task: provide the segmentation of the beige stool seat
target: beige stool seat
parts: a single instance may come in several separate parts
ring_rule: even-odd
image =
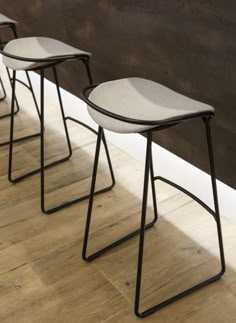
[[[89,101],[106,111],[116,114],[120,116],[136,120],[145,121],[156,121],[156,125],[144,124],[135,124],[117,120],[97,111],[93,108],[88,106],[89,113],[96,123],[102,127],[111,131],[121,133],[136,133],[144,131],[166,123],[172,120],[177,121],[186,117],[192,117],[197,116],[205,112],[214,113],[214,108],[206,104],[197,101],[180,94],[158,83],[148,80],[140,78],[128,78],[102,83],[92,90],[89,96]]]
[[[15,39],[11,41],[5,46],[4,51],[5,53],[19,57],[18,59],[14,59],[3,55],[3,63],[9,68],[16,70],[29,70],[41,67],[47,65],[51,62],[56,61],[62,58],[69,59],[69,57],[73,58],[77,58],[80,56],[91,56],[91,54],[89,53],[73,47],[62,42],[57,40],[45,37],[29,37],[25,38],[21,38]],[[33,61],[28,61],[20,60],[26,58]],[[38,60],[44,60],[43,62],[39,62]]]
[[[14,24],[18,24],[17,23],[16,21],[11,19],[4,15],[0,13],[0,27],[4,25]]]

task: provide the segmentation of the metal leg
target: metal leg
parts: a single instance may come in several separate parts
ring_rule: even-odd
[[[31,92],[32,96],[39,119],[40,119],[40,112],[38,106],[38,105],[35,94],[33,88],[32,83],[30,78],[29,73],[28,71],[25,71],[27,80],[29,85],[28,85],[24,82],[18,79],[16,79],[17,82],[22,84],[24,86]],[[6,68],[6,69],[10,83],[12,83],[12,79],[8,68]],[[15,113],[16,115],[19,111],[19,105],[16,97],[15,97],[17,109],[16,109]],[[11,116],[8,114],[3,117]]]
[[[69,154],[65,157],[51,163],[45,166],[44,167],[42,172],[42,163],[44,166],[44,145],[43,147],[44,141],[44,97],[43,99],[44,91],[44,70],[41,70],[41,83],[40,81],[41,92],[40,97],[41,101],[41,107],[40,124],[41,132],[40,130],[41,146],[41,164],[40,168],[34,170],[26,174],[25,174],[13,179],[12,174],[12,163],[13,147],[14,139],[13,141],[14,121],[14,114],[12,111],[11,116],[10,138],[9,153],[9,168],[8,177],[10,182],[15,183],[19,182],[24,179],[29,177],[40,172],[44,175],[44,168],[46,169],[61,163],[69,159],[71,155],[71,153],[69,150]],[[16,73],[17,72],[13,71],[13,75],[14,91],[13,90],[12,98],[16,97],[15,96],[15,91]],[[29,136],[26,138],[38,136],[38,134],[34,134],[36,135]],[[14,110],[14,101],[12,101],[12,107]],[[44,185],[43,186],[42,184],[42,189],[44,192]],[[22,139],[18,139],[18,141],[23,139],[21,138]],[[44,182],[42,179],[43,185],[44,184]],[[43,201],[44,197],[42,197]]]
[[[8,142],[2,143],[1,142],[0,147],[5,145],[9,144],[9,154],[8,173],[8,178],[10,182],[14,182],[18,180],[16,180],[12,179],[12,171],[13,153],[13,144],[19,142],[26,140],[31,139],[35,137],[39,136],[39,133],[22,137],[14,140],[14,122],[15,112],[15,108],[14,108],[16,100],[15,101],[15,96],[16,76],[16,71],[13,71],[12,84],[12,94],[11,105],[10,124],[10,138]]]
[[[14,109],[14,114],[17,114],[19,111],[20,110],[18,101],[17,100],[16,96],[15,95],[16,109],[15,111]],[[12,87],[12,78],[10,74],[10,72],[8,68],[6,68],[7,73],[8,77],[11,87]],[[11,113],[7,113],[5,114],[0,116],[0,119],[3,119],[11,116]],[[6,145],[10,144],[8,143],[10,142],[5,142],[0,144],[0,147]],[[6,92],[4,87],[3,84],[2,79],[1,82],[4,89],[5,95],[4,99],[6,96]]]
[[[70,143],[69,134],[67,126],[66,121],[69,120],[76,123],[81,125],[89,130],[95,134],[98,135],[96,131],[87,125],[71,117],[65,117],[60,90],[57,72],[55,67],[53,67],[53,72],[59,100],[65,132],[69,151],[68,159],[72,155],[72,151]],[[82,201],[89,198],[89,193],[85,195],[67,202],[61,204],[50,209],[46,209],[45,204],[45,190],[43,185],[41,188],[41,208],[43,213],[49,214],[53,213],[64,208],[72,205]],[[110,156],[109,151],[104,132],[102,130],[102,139],[104,146],[107,159],[110,173],[112,181],[110,185],[102,189],[95,192],[94,195],[106,192],[110,190],[114,187],[115,183],[115,178],[113,170]],[[90,84],[93,82],[88,59],[83,61],[85,65],[88,78]],[[44,177],[44,168],[41,168],[41,173]],[[44,180],[42,182],[44,185]]]
[[[90,225],[92,213],[93,199],[95,194],[94,192],[96,180],[97,170],[99,157],[100,147],[103,130],[100,126],[99,128],[96,149],[95,157],[94,166],[92,177],[92,181],[89,202],[86,226],[84,238],[83,249],[82,256],[84,260],[89,261],[90,261],[100,256],[106,252],[135,236],[140,233],[140,229],[138,229],[132,232],[127,235],[96,252],[89,256],[85,255],[87,254],[87,249],[89,234]],[[157,219],[157,212],[155,211],[155,215],[153,220],[149,224],[145,225],[145,230],[146,230],[152,227],[155,223]],[[150,162],[148,166],[150,170],[151,168],[151,164]],[[151,152],[150,154],[150,161],[151,159]],[[155,210],[155,205],[154,208]]]
[[[111,177],[111,179],[112,181],[109,189],[112,189],[115,185],[115,178],[113,169],[111,160],[109,151],[106,139],[104,132],[103,130],[103,134],[102,139],[105,150],[105,151],[107,158],[109,169]]]
[[[32,83],[30,78],[29,73],[28,71],[24,72],[26,73],[26,75],[29,85],[28,89],[29,89],[32,95],[32,96],[36,109],[39,119],[39,121],[41,117],[38,105],[35,94],[33,88]],[[23,83],[21,84],[25,85],[27,84]]]
[[[99,125],[97,140],[95,155],[93,170],[92,179],[91,185],[89,202],[88,209],[86,225],[85,230],[84,240],[83,247],[82,256],[84,260],[87,260],[86,253],[88,241],[89,231],[91,219],[93,203],[96,180],[98,165],[100,150],[102,136],[103,130]]]
[[[155,223],[158,219],[158,214],[157,205],[156,196],[155,183],[155,179],[153,165],[152,146],[151,148],[151,152],[150,171],[151,181],[152,193],[153,201],[154,217],[154,218]],[[151,146],[152,144],[152,139],[151,141]]]
[[[39,119],[40,121],[40,112],[38,106],[38,105],[35,94],[33,88],[32,83],[30,78],[29,73],[28,71],[25,71],[26,76],[28,83],[28,85],[24,82],[19,79],[16,79],[17,82],[21,84],[25,87],[31,92],[32,96],[35,106]],[[19,110],[19,106],[16,98],[17,108],[15,115]],[[11,79],[10,74],[8,68],[7,70],[8,74],[10,80],[11,82]]]
[[[152,157],[151,145],[152,139],[151,133],[148,133],[147,141],[146,154],[145,168],[144,177],[143,196],[142,203],[141,219],[140,234],[139,246],[138,259],[137,272],[136,283],[135,304],[135,312],[136,316],[138,314],[140,297],[141,285],[142,268],[143,260],[144,238],[145,232],[146,214],[147,208],[148,186],[149,182],[149,174]]]
[[[225,270],[225,264],[223,244],[221,228],[219,209],[216,182],[214,161],[212,145],[210,127],[210,119],[205,119],[208,147],[211,175],[213,192],[215,208],[215,218],[217,225],[219,247],[220,253],[221,269],[219,273],[208,279],[178,294],[142,312],[139,311],[140,298],[141,286],[142,266],[143,260],[143,254],[145,226],[146,208],[148,172],[148,163],[150,163],[150,153],[149,142],[147,145],[147,152],[144,184],[143,203],[141,221],[141,227],[139,247],[137,274],[136,286],[135,301],[134,311],[137,317],[143,318],[148,316],[159,310],[164,307],[201,288],[217,280],[224,274]]]
[[[15,94],[16,76],[16,72],[17,71],[13,70],[12,85],[12,91],[11,108],[11,112],[10,129],[10,133],[9,150],[9,155],[8,172],[8,177],[9,181],[12,181],[11,175],[12,171],[12,161],[13,147],[13,143],[14,125],[14,112]]]
[[[102,138],[105,149],[106,154],[109,167],[110,173],[111,175],[112,183],[110,188],[113,188],[115,185],[115,178],[112,166],[110,155],[106,139],[104,131],[103,132],[103,136]],[[83,61],[85,65],[87,75],[89,82],[89,84],[93,84],[93,80],[91,71],[89,61],[89,59],[88,59],[83,60]],[[93,132],[97,135],[97,132],[95,131],[90,127],[86,125],[81,122],[77,122],[84,126],[88,129]],[[67,118],[69,119],[76,122],[77,121],[72,118]]]
[[[115,177],[113,169],[112,164],[108,147],[104,132],[103,130],[103,134],[102,139],[105,150],[106,155],[108,163],[110,175],[111,175],[111,184],[108,188],[108,190],[112,189],[115,185]],[[84,127],[93,133],[97,136],[98,136],[98,132],[86,124],[76,119],[67,116],[65,119],[65,120],[69,120],[80,125]],[[87,197],[89,197],[88,195]]]
[[[109,167],[109,169],[111,176],[112,183],[108,188],[108,190],[114,187],[115,185],[115,178],[112,166],[110,155],[104,131],[103,132],[103,136],[102,138],[106,154]],[[89,59],[84,59],[83,62],[85,66],[86,70],[86,73],[88,78],[89,84],[93,84],[93,80],[89,62]],[[99,133],[92,128],[82,122],[71,117],[67,116],[66,118],[65,116],[65,120],[69,120],[78,124],[86,128],[92,132],[96,135]]]
[[[66,206],[65,204],[48,210],[45,207],[45,177],[44,170],[45,172],[44,157],[44,70],[42,70],[41,73],[41,87],[40,85],[41,91],[40,97],[41,107],[41,166],[40,170],[41,174],[41,211],[47,214],[52,213]],[[69,152],[66,158],[67,161],[70,158],[72,154],[72,150],[70,141],[69,134],[65,118],[64,110],[62,101],[61,96],[58,79],[57,72],[55,67],[53,67],[53,72],[56,85],[59,102],[65,133]]]
[[[92,85],[93,84],[93,80],[91,71],[89,61],[89,59],[84,59],[83,62],[85,65],[87,76],[89,81],[90,82],[88,83]]]
[[[40,140],[40,170],[41,190],[41,209],[44,213],[45,210],[44,209],[45,200],[44,202],[45,178],[44,173],[45,165],[44,146],[44,72],[43,68],[40,72],[40,108],[41,114],[40,133],[41,133]]]
[[[12,25],[11,28],[14,38],[18,38],[17,31],[16,30],[16,26],[14,25]]]
[[[63,123],[66,136],[67,143],[68,147],[69,153],[68,157],[70,158],[72,155],[72,150],[70,141],[69,134],[66,122],[64,110],[61,96],[59,84],[57,72],[56,67],[53,67],[53,72],[56,85],[57,92],[60,106],[60,108],[62,116]]]
[[[0,76],[0,82],[2,89],[3,95],[4,96],[0,97],[0,101],[3,101],[6,97],[6,91],[2,80]]]
[[[44,213],[48,214],[56,211],[56,208],[50,209],[51,210],[46,210],[45,205],[45,170],[48,166],[49,165],[45,166],[44,140],[44,132],[45,134],[44,127],[44,92],[44,70],[41,70],[40,75],[40,109],[41,113],[40,117],[41,121],[40,126],[41,124],[40,131],[41,134],[40,139],[40,171],[41,177],[40,175],[41,181],[41,209]],[[67,141],[68,147],[69,152],[66,158],[64,158],[59,161],[60,162],[67,160],[71,157],[72,153],[72,150],[70,142],[69,135],[65,119],[64,111],[60,92],[57,74],[56,69],[57,68],[53,67],[53,72],[55,80],[58,96],[61,112]],[[55,165],[59,162],[57,160],[57,162],[51,163],[50,166]],[[61,208],[63,206],[58,206],[57,209]]]
[[[221,259],[221,275],[223,275],[225,271],[225,264],[224,251],[222,233],[220,215],[219,205],[218,198],[217,187],[216,180],[215,167],[213,150],[211,134],[210,122],[210,118],[206,119],[204,119],[206,130],[208,149],[209,159],[211,175],[212,187],[213,195],[214,199],[215,213],[215,218],[217,225],[218,237],[219,243],[219,247]]]
[[[67,202],[61,204],[52,208],[48,209],[45,206],[45,200],[44,169],[45,169],[44,162],[44,143],[43,145],[44,139],[41,134],[41,156],[42,160],[41,161],[41,208],[43,213],[47,214],[51,214],[62,209],[82,201],[89,198],[89,193],[85,195]],[[65,116],[60,90],[58,78],[56,69],[57,68],[53,67],[53,71],[59,100],[62,117],[68,146],[69,153],[68,158],[70,158],[72,154],[72,150],[70,142],[69,134],[66,122],[67,118]],[[115,180],[113,171],[109,154],[107,144],[105,138],[104,133],[102,133],[102,138],[107,156],[108,162],[109,167],[112,179],[112,184],[107,187],[102,189],[95,192],[95,194],[99,194],[110,190],[115,184]],[[44,116],[41,111],[41,115],[42,121],[41,126],[44,127],[44,122],[43,118]],[[44,106],[41,101],[41,109],[44,109]],[[40,87],[43,88],[43,82]],[[86,125],[89,130],[90,127]],[[85,124],[80,123],[83,125]]]
[[[28,71],[26,71],[26,75],[29,85],[29,86],[27,85],[23,82],[15,78],[15,81],[19,82],[29,89],[32,95],[36,110],[40,121],[40,113],[37,102],[32,85],[29,75]],[[37,137],[41,134],[39,133],[34,133],[36,134],[24,136],[14,140],[13,142],[15,143],[30,139]],[[19,111],[19,105],[15,94],[16,111],[14,108],[14,115],[16,115]],[[13,80],[10,74],[10,72],[8,68],[6,68],[6,69],[11,86],[12,88],[12,82]],[[2,147],[8,145],[9,145],[9,141],[4,142],[0,143],[0,147]],[[2,116],[0,116],[0,119],[7,118],[5,117],[11,116],[11,113],[10,113]],[[1,83],[1,78],[0,81]]]
[[[151,227],[156,221],[158,216],[156,204],[154,183],[156,179],[164,179],[160,177],[154,177],[151,144],[152,146],[152,135],[149,131],[147,138],[146,157],[144,177],[143,195],[141,217],[141,222],[140,229],[105,247],[89,256],[87,256],[87,250],[89,235],[93,204],[94,193],[99,156],[100,147],[102,135],[102,128],[99,127],[96,150],[92,180],[90,195],[84,239],[82,255],[83,259],[87,261],[90,261],[98,257],[107,251],[115,247],[137,234],[140,233],[136,283],[134,311],[137,317],[143,318],[150,315],[164,307],[201,288],[219,279],[225,273],[225,263],[220,218],[216,182],[215,169],[211,137],[210,126],[210,119],[204,119],[206,126],[206,130],[208,146],[209,158],[211,172],[212,186],[214,199],[215,211],[212,210],[193,195],[179,186],[165,179],[163,180],[167,183],[174,186],[195,199],[199,203],[208,211],[213,215],[217,225],[218,238],[221,264],[221,270],[217,274],[190,288],[142,312],[139,311],[140,303],[141,286],[142,278],[142,270],[143,260],[144,244],[145,230]],[[154,208],[154,219],[150,224],[146,224],[146,217],[149,177],[149,175],[151,179]]]

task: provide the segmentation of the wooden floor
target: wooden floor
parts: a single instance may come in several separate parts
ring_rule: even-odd
[[[8,147],[0,148],[0,323],[67,323],[88,322],[125,323],[140,322],[133,313],[138,237],[133,239],[91,263],[85,263],[81,258],[81,250],[87,206],[86,201],[50,216],[45,216],[40,212],[39,179],[38,175],[15,185],[10,184],[7,179],[7,165]],[[215,222],[203,209],[183,194],[164,184],[159,183],[156,187],[159,213],[160,217],[155,227],[146,233],[142,296],[143,308],[154,304],[216,273],[219,269]],[[117,182],[116,187],[110,192],[96,197],[91,239],[89,248],[92,252],[139,226],[140,210],[143,174],[143,165],[133,159],[115,147],[110,145],[111,154]],[[227,272],[221,280],[165,308],[145,320],[147,322],[236,323],[236,226],[223,218],[223,228],[227,265]],[[57,203],[88,192],[96,138],[86,130],[74,124],[68,123],[74,151],[71,160],[47,171],[47,206],[53,206]],[[55,106],[51,105],[48,109],[47,118],[47,162],[66,154],[66,147],[61,128],[60,116]],[[14,166],[14,175],[18,175],[38,166],[39,158],[39,140],[35,139],[15,147]],[[38,121],[29,95],[20,85],[18,89],[20,103],[22,108],[16,119],[16,136],[38,130]],[[111,183],[105,158],[103,153],[99,170],[98,187],[103,187]],[[0,120],[0,137],[3,141],[8,138],[9,120]],[[0,103],[1,113],[9,109],[9,101]],[[149,220],[152,216],[152,204],[149,200]]]

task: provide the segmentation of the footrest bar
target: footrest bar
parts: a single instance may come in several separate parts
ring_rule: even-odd
[[[7,113],[7,114],[2,115],[1,114],[0,119],[4,119],[10,117],[11,115],[11,113]],[[19,109],[17,109],[14,113],[15,116],[19,111]]]
[[[32,89],[29,87],[31,86],[29,86],[24,82],[16,78],[16,80],[14,80],[21,84],[25,87],[31,92],[32,92]]]
[[[17,143],[22,141],[34,138],[40,136],[40,133],[35,133],[37,134],[34,134],[26,136],[19,138],[13,140],[13,143]],[[8,145],[9,145],[9,141],[1,143],[0,142],[0,147],[2,147]]]
[[[88,194],[70,201],[64,203],[58,206],[54,207],[50,209],[44,209],[43,212],[48,215],[56,212],[65,208],[73,205],[89,198],[90,195]],[[94,195],[97,195],[108,191],[112,189],[114,185],[112,183],[111,185],[107,187],[102,189],[95,192]]]
[[[72,117],[67,116],[65,119],[65,120],[69,120],[78,124],[86,128],[95,134],[98,135],[98,132],[86,124]]]
[[[21,181],[38,173],[41,171],[41,168],[37,168],[39,169],[36,169],[28,173],[14,179],[10,179],[8,180],[12,183],[17,183]],[[69,159],[70,157],[70,155],[68,155],[68,156],[51,163],[45,166],[44,169],[47,169],[51,167],[61,163]]]
[[[104,132],[103,131],[102,139],[105,149],[109,166],[109,169],[111,174],[112,182],[112,186],[111,188],[115,186],[115,178],[113,170],[112,165],[108,148]],[[69,120],[78,124],[84,127],[93,133],[97,136],[98,134],[98,132],[94,129],[86,124],[72,117],[68,116],[64,118],[66,119],[64,120]]]
[[[187,190],[175,183],[161,176],[156,176],[155,178],[154,176],[154,181],[157,180],[163,181],[164,182],[172,186],[181,191],[187,195],[194,200],[209,212],[214,218],[216,221],[216,215],[214,211],[207,205],[201,200],[193,194]]]

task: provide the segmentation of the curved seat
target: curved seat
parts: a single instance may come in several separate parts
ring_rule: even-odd
[[[77,49],[62,42],[57,40],[45,37],[28,37],[26,38],[21,38],[15,39],[11,41],[5,46],[3,54],[3,58],[3,63],[9,68],[16,70],[30,70],[42,67],[51,63],[56,62],[60,60],[73,59],[81,57],[88,57],[92,55],[87,52]],[[4,54],[8,54],[16,58],[9,57]]]
[[[89,113],[96,123],[102,127],[109,130],[120,133],[131,133],[144,131],[172,121],[176,121],[201,115],[214,113],[214,108],[206,104],[197,101],[180,94],[158,83],[148,80],[140,78],[127,78],[103,83],[94,88],[90,94],[87,102]],[[94,108],[89,106],[89,101],[101,108],[104,113],[98,112]],[[106,115],[106,111],[116,115],[122,117],[122,121]],[[124,122],[126,118],[136,120],[137,122]]]
[[[0,13],[0,27],[2,26],[9,25],[13,25],[17,24],[17,21],[11,19],[4,15]]]

